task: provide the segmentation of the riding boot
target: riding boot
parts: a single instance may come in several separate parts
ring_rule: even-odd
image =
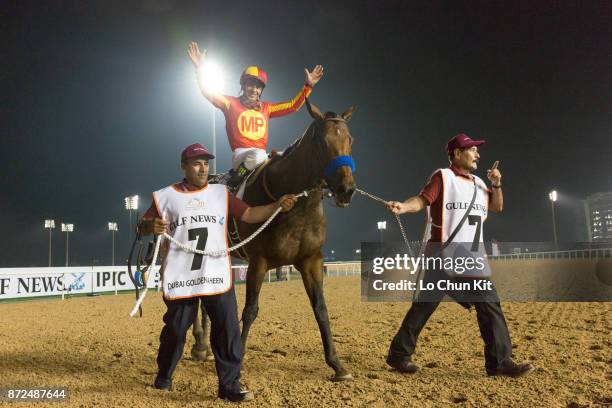
[[[249,170],[243,165],[245,164],[240,164],[240,165],[237,170],[232,170],[230,171],[231,177],[227,182],[227,186],[231,188],[236,188],[241,183],[244,178],[249,172]]]

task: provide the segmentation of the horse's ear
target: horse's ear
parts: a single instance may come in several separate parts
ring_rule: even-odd
[[[313,103],[312,105],[307,97],[305,101],[309,113],[312,118],[316,120],[323,120],[324,116],[321,112],[318,107],[316,107]]]
[[[351,106],[351,107],[347,109],[344,113],[341,114],[342,118],[348,122],[351,118],[353,113],[356,109],[356,106]]]

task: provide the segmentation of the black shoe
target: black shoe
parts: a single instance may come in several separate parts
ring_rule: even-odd
[[[240,184],[244,178],[244,176],[237,173],[235,173],[228,179],[227,179],[225,183],[228,187],[233,188],[237,188]]]
[[[486,371],[488,376],[506,376],[516,378],[526,375],[535,369],[530,363],[518,364],[511,360],[508,360],[496,368],[487,368]]]
[[[170,384],[163,384],[159,382],[158,383],[157,379],[153,385],[154,388],[159,390],[169,392],[173,390],[171,382]]]
[[[402,359],[394,359],[390,357],[387,357],[386,362],[389,366],[393,368],[397,371],[401,373],[408,373],[410,374],[418,372],[418,366],[414,363],[412,361],[410,357]]]
[[[242,181],[251,171],[244,166],[244,164],[242,164],[235,170],[231,169],[229,173],[229,175],[232,177],[227,181],[226,186],[236,188]]]
[[[254,396],[253,392],[244,390],[237,392],[219,392],[218,397],[221,399],[227,400],[231,402],[236,402],[240,403],[241,402],[253,400]]]

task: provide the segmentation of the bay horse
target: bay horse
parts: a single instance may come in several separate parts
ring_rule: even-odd
[[[347,124],[356,108],[352,107],[341,115],[331,112],[323,113],[307,100],[306,104],[313,121],[302,136],[286,149],[283,154],[272,158],[258,175],[246,186],[243,200],[251,206],[273,203],[284,194],[297,194],[303,191],[309,191],[308,196],[300,198],[293,209],[286,213],[280,213],[264,231],[244,247],[248,256],[248,266],[246,282],[246,300],[242,315],[242,340],[245,351],[249,331],[258,314],[258,301],[261,288],[267,271],[285,265],[293,265],[300,273],[321,334],[326,363],[334,370],[333,381],[351,380],[352,376],[343,366],[337,354],[331,331],[323,290],[323,260],[322,249],[326,235],[326,221],[322,203],[325,188],[330,190],[338,207],[348,207],[355,189],[353,174],[355,166],[351,156],[353,138]],[[192,350],[192,357],[201,359],[208,354],[206,316],[203,312],[203,324],[196,320],[194,331],[196,342]],[[259,225],[237,223],[240,237],[249,237]]]

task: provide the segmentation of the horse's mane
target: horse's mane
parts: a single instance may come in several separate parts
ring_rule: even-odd
[[[299,145],[303,138],[306,134],[306,131],[303,135],[295,139],[283,152],[282,156],[277,156],[274,158],[281,159],[288,155]]]
[[[275,161],[280,160],[290,155],[292,151],[296,148],[313,127],[316,122],[313,121],[302,135],[293,141],[283,152],[282,156],[277,156],[273,157],[271,163]],[[324,118],[325,119],[340,118],[341,116],[334,112],[326,112]]]

